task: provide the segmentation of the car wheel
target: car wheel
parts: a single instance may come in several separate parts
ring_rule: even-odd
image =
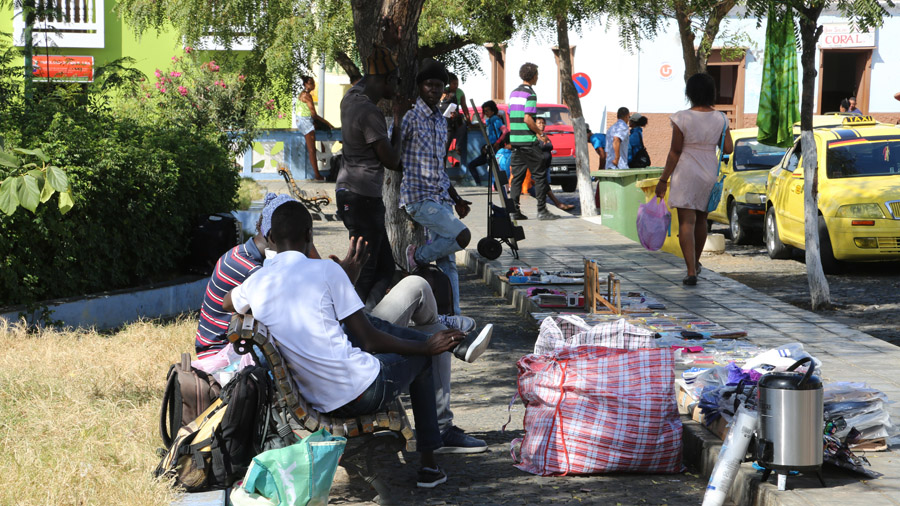
[[[839,274],[843,269],[843,264],[834,257],[833,249],[832,245],[825,221],[823,216],[818,216],[818,223],[819,243],[820,257],[823,269],[826,274]]]
[[[783,244],[778,235],[777,224],[776,224],[774,207],[770,207],[766,212],[765,221],[765,243],[768,254],[771,259],[788,259],[791,255],[791,249],[788,245]]]
[[[729,205],[729,226],[732,243],[740,245],[751,243],[749,231],[744,228],[740,225],[737,206],[733,201]]]
[[[576,190],[577,184],[577,180],[572,180],[574,181],[564,181],[561,185],[563,191],[566,192],[572,192]]]

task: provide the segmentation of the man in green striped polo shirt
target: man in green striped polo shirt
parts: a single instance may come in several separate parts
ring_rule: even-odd
[[[532,87],[538,82],[538,66],[532,63],[525,63],[520,67],[519,76],[524,82],[509,95],[509,116],[510,142],[513,146],[510,166],[512,175],[511,188],[511,196],[516,206],[516,212],[512,217],[517,220],[528,219],[520,210],[519,203],[522,185],[530,168],[534,184],[538,210],[538,219],[543,220],[557,219],[557,217],[547,211],[545,202],[549,188],[546,173],[547,168],[543,167],[540,143],[549,142],[534,122],[537,111],[537,97]]]

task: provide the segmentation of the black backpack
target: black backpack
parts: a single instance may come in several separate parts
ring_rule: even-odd
[[[273,386],[266,370],[257,366],[250,366],[240,371],[225,387],[216,401],[195,420],[180,430],[155,471],[155,476],[174,477],[176,484],[185,488],[188,492],[205,491],[230,487],[236,481],[243,477],[253,457],[265,450],[264,444],[270,435],[271,406],[273,399]]]
[[[424,264],[417,267],[411,274],[424,278],[430,286],[436,300],[438,313],[444,315],[453,315],[453,299],[452,286],[448,276],[441,270],[433,264]]]

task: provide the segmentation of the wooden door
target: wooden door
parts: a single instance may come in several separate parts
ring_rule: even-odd
[[[714,108],[725,113],[732,129],[744,127],[744,99],[746,51],[740,53],[740,58],[723,60],[721,49],[713,49],[708,59],[707,66],[707,71],[716,79],[717,89],[719,93],[719,99]]]

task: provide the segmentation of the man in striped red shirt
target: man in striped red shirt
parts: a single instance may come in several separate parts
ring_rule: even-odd
[[[225,295],[232,289],[241,284],[252,274],[262,267],[267,242],[262,233],[258,233],[248,241],[229,250],[218,260],[207,286],[200,312],[199,323],[195,340],[195,347],[198,360],[213,355],[229,343],[225,337],[232,313],[223,310],[222,303]]]

